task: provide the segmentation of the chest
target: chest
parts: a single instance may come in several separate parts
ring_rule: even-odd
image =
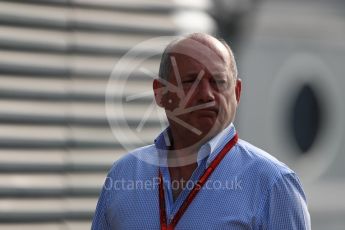
[[[186,185],[192,176],[192,175],[197,167],[197,165],[195,164],[191,164],[193,165],[189,165],[180,167],[171,167],[169,168],[170,180],[171,190],[174,202],[177,198],[185,188]]]
[[[200,191],[195,199],[190,205],[177,225],[176,230],[183,229],[254,229],[257,225],[256,208],[255,200],[248,199],[247,191],[240,190],[242,189],[248,189],[243,187],[240,189],[236,186],[234,179],[227,182],[220,180],[212,180]],[[110,200],[107,212],[107,218],[111,226],[115,229],[160,229],[158,187],[151,190],[126,190],[117,191],[116,195]],[[168,212],[167,216],[168,220],[177,212],[173,209]]]

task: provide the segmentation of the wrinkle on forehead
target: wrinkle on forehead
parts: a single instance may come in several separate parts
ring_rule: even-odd
[[[225,63],[230,66],[230,55],[225,47],[220,41],[213,37],[207,34],[195,33],[181,39],[175,42],[169,49],[169,53],[175,53],[183,54],[192,58],[196,60],[205,59],[211,61],[213,61]]]
[[[170,56],[174,58],[176,62],[178,67],[178,71],[182,74],[181,72],[182,70],[185,75],[194,75],[198,73],[203,69],[212,75],[217,75],[221,74],[228,73],[228,71],[227,67],[224,63],[223,60],[218,57],[214,58],[210,57],[210,55],[194,55],[192,56],[197,56],[196,58],[192,57],[189,55],[187,55],[179,53],[171,53]],[[173,70],[172,72],[169,74],[173,74]]]

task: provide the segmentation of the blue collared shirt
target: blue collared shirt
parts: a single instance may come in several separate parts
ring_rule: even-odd
[[[227,154],[190,205],[178,223],[175,229],[227,229],[236,230],[244,229],[301,230],[310,229],[310,218],[306,203],[306,199],[299,180],[295,173],[285,165],[264,151],[242,140],[240,140]],[[125,156],[114,164],[109,173],[102,190],[97,206],[92,225],[92,230],[129,229],[160,229],[158,186],[158,169],[162,170],[167,218],[169,222],[176,213],[195,183],[222,148],[235,134],[235,127],[231,123],[228,127],[201,147],[197,157],[197,166],[190,179],[184,184],[184,188],[174,202],[172,190],[173,186],[166,163],[164,132],[159,135],[154,144],[137,149]]]

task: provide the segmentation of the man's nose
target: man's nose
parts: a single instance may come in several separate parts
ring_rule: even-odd
[[[210,83],[207,79],[204,79],[199,82],[198,90],[196,91],[197,97],[201,102],[209,102],[214,100],[214,94],[213,89]]]

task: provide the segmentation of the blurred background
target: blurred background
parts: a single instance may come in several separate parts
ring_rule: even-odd
[[[236,121],[240,137],[268,151],[296,171],[301,178],[306,192],[314,230],[345,230],[345,200],[343,196],[345,189],[345,89],[345,3],[341,0],[171,0],[164,1],[156,0],[13,0],[0,2],[0,229],[26,229],[45,230],[90,229],[90,223],[104,178],[112,163],[126,152],[121,144],[113,135],[106,116],[105,93],[109,77],[118,75],[112,69],[125,53],[141,42],[159,36],[173,36],[197,31],[209,33],[224,38],[233,47],[243,83],[243,93]],[[131,73],[125,84],[124,92],[113,92],[114,107],[122,107],[126,103],[126,117],[116,116],[112,118],[127,129],[137,130],[144,143],[150,143],[163,127],[155,113],[147,114],[147,108],[152,102],[152,94],[145,94],[151,87],[152,75],[158,71],[159,55],[154,55],[141,66]],[[140,50],[148,55],[158,48],[152,45]],[[143,114],[147,119],[142,123]],[[124,100],[132,95],[132,100]],[[127,140],[135,146],[135,141]]]

